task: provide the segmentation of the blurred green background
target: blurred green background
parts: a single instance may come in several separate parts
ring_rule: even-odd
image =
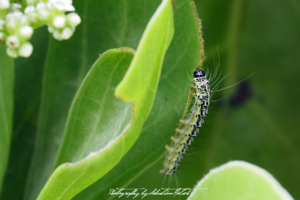
[[[251,77],[242,83],[218,93],[213,99],[225,98],[212,104],[205,126],[201,129],[201,133],[187,153],[177,174],[178,187],[193,187],[210,169],[232,160],[243,160],[257,165],[269,171],[291,194],[296,199],[300,199],[300,149],[299,145],[300,114],[298,105],[300,80],[299,78],[300,70],[298,66],[300,59],[300,2],[296,0],[209,0],[195,0],[198,14],[202,21],[206,58],[203,68],[212,71],[219,64],[222,77],[231,73],[222,83],[221,87],[226,87],[236,83],[254,73]],[[14,121],[11,151],[8,168],[0,200],[13,200],[22,199],[26,200],[26,188],[30,187],[27,179],[34,148],[37,129],[46,136],[40,145],[53,145],[37,152],[48,154],[51,159],[55,159],[56,151],[62,137],[58,130],[63,130],[67,112],[60,113],[63,109],[67,110],[72,98],[89,68],[101,53],[108,49],[124,46],[136,48],[140,38],[149,20],[161,1],[157,0],[73,0],[74,4],[83,21],[70,41],[58,42],[49,37],[45,27],[36,30],[33,38],[34,54],[28,59],[17,59],[15,63],[16,71]],[[107,182],[96,183],[73,199],[105,199],[109,197],[105,185],[122,188],[127,182],[126,188],[147,188],[149,192],[156,188],[177,186],[174,178],[164,180],[164,176],[158,173],[162,167],[163,157],[161,160],[141,171],[132,174],[130,178],[120,182],[104,177]],[[42,93],[43,73],[51,67],[57,68],[47,74],[54,79],[51,84],[57,86],[54,90]],[[49,106],[51,116],[46,118],[44,126],[38,124],[39,109],[41,103]],[[133,148],[135,152],[144,146],[140,138]],[[49,158],[42,153],[45,163],[44,168],[52,168],[46,162]],[[160,197],[154,196],[146,199],[175,199],[172,197]],[[180,7],[180,0],[175,0],[175,14]],[[44,185],[40,185],[36,187],[37,192]],[[191,55],[198,54],[198,52],[187,52]],[[44,99],[49,94],[52,98]],[[60,92],[60,96],[52,95]],[[123,164],[116,167],[122,168]],[[153,159],[149,154],[149,160]]]

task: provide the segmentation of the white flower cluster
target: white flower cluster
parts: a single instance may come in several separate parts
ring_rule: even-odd
[[[0,0],[0,10],[4,10],[9,8],[10,7],[10,3],[9,0]]]
[[[68,40],[73,34],[76,27],[80,24],[81,20],[78,14],[74,13],[74,12],[66,14],[64,13],[76,10],[72,4],[72,0],[27,0],[27,6],[22,14],[20,10],[21,6],[18,4],[11,4],[10,6],[9,0],[0,0],[0,11],[6,11],[8,13],[4,19],[0,19],[0,43],[7,45],[7,53],[12,57],[28,57],[31,55],[33,48],[30,42],[28,41],[31,37],[33,33],[33,28],[36,28],[46,24],[50,33],[53,33],[54,38],[58,40]]]
[[[43,2],[32,0],[27,0],[28,5],[25,10],[25,14],[28,16],[31,23],[36,26],[40,24],[47,24],[49,32],[53,33],[54,38],[58,40],[64,40],[68,39],[74,34],[75,28],[81,21],[80,17],[75,13],[70,13],[65,16],[65,12],[70,11],[76,11],[72,4],[72,0],[50,0],[47,2]]]
[[[33,48],[31,44],[28,41],[31,37],[33,33],[33,29],[29,24],[28,18],[23,13],[19,11],[20,5],[18,4],[14,4],[10,5],[11,12],[8,13],[5,17],[5,19],[0,19],[0,43],[2,44],[6,44],[7,46],[7,54],[10,56],[15,58],[19,56],[26,57],[30,56],[32,52]],[[0,4],[3,5],[5,4]]]

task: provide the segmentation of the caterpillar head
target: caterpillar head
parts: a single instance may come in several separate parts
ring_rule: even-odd
[[[200,78],[205,77],[205,72],[199,68],[197,68],[194,72],[194,78]]]

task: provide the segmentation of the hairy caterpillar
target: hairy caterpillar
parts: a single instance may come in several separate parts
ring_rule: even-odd
[[[206,78],[205,72],[202,69],[198,68],[194,71],[194,76],[193,80],[194,84],[193,88],[197,91],[194,94],[195,98],[194,103],[191,109],[189,114],[185,120],[179,120],[183,125],[179,130],[177,127],[176,132],[179,133],[175,136],[170,137],[173,142],[171,146],[166,145],[167,152],[164,163],[164,168],[160,172],[166,175],[166,176],[173,175],[180,166],[180,162],[188,147],[192,142],[194,138],[198,133],[199,129],[204,122],[204,118],[207,114],[211,96],[209,82]]]

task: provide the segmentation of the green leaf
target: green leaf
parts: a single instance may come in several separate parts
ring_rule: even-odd
[[[220,98],[226,97],[210,108],[218,108],[209,112],[213,119],[204,119],[209,126],[200,128],[205,137],[198,137],[183,160],[177,174],[179,187],[192,187],[211,168],[233,159],[243,159],[269,170],[296,199],[300,199],[299,184],[300,176],[298,172],[300,167],[299,144],[299,117],[298,100],[300,96],[298,91],[300,67],[296,64],[300,62],[299,51],[299,4],[296,0],[288,1],[271,0],[257,1],[233,0],[229,1],[215,0],[208,1],[196,0],[197,6],[203,25],[207,59],[204,63],[205,69],[211,69],[215,66],[213,57],[221,63],[220,68],[223,74],[232,73],[224,82],[222,87],[232,85],[252,73],[257,72],[245,82],[252,94],[240,105],[229,104],[233,94],[240,94],[239,85],[224,91]],[[143,1],[139,0],[116,0],[102,1],[86,0],[82,1],[74,0],[74,4],[83,21],[69,41],[59,42],[51,40],[47,59],[46,70],[44,74],[42,102],[39,121],[29,120],[28,127],[39,127],[35,148],[35,153],[28,178],[25,181],[28,158],[18,154],[31,156],[32,146],[26,149],[22,142],[22,136],[28,144],[32,143],[32,133],[29,138],[26,130],[20,134],[19,143],[15,142],[12,146],[14,153],[9,156],[19,162],[10,162],[8,172],[14,167],[16,180],[6,175],[5,181],[10,180],[10,185],[17,184],[16,188],[5,183],[4,190],[12,196],[1,197],[5,200],[13,196],[27,200],[35,199],[50,175],[63,135],[68,111],[74,96],[88,70],[99,54],[108,49],[124,46],[136,48],[147,23],[159,4],[160,0]],[[157,173],[162,166],[156,155],[164,151],[163,146],[169,142],[169,136],[173,134],[186,102],[190,82],[187,77],[191,76],[200,50],[191,48],[193,44],[195,48],[199,43],[191,37],[192,44],[187,41],[192,32],[186,27],[179,29],[178,24],[194,23],[194,19],[187,15],[180,16],[178,11],[186,7],[187,1],[175,1],[175,41],[183,41],[168,49],[179,54],[167,53],[161,79],[167,84],[159,86],[153,107],[144,130],[136,144],[118,165],[98,182],[80,195],[81,199],[105,199],[110,188],[125,186],[153,188],[161,185],[164,177]],[[168,64],[174,60],[174,66],[186,67],[186,71],[172,71],[168,74]],[[20,76],[25,78],[36,70],[24,65],[24,70]],[[24,80],[24,88],[21,84],[16,93],[32,91]],[[21,97],[26,97],[26,101],[32,99],[31,94],[15,96],[17,100],[27,105]],[[16,111],[14,119],[24,116],[25,112]],[[25,194],[18,188],[27,181]],[[166,112],[169,105],[174,107],[170,112]],[[171,177],[170,181],[174,187],[176,183]],[[144,174],[134,181],[133,180],[142,173]],[[159,126],[156,120],[164,124]],[[152,168],[149,164],[156,163]],[[168,93],[167,99],[163,94]],[[217,48],[220,54],[219,60]]]
[[[213,72],[216,65],[220,65],[219,73],[221,78],[230,73],[221,84],[220,88],[226,87],[236,83],[255,72],[252,76],[242,83],[217,93],[213,96],[213,100],[219,100],[210,105],[208,115],[201,130],[202,137],[197,137],[182,160],[180,168],[177,172],[178,186],[182,188],[192,188],[210,169],[232,160],[243,160],[262,167],[270,172],[295,199],[300,199],[299,181],[300,177],[300,137],[299,133],[300,127],[299,119],[300,107],[298,106],[300,97],[299,88],[300,61],[299,18],[299,2],[295,1],[284,2],[279,0],[269,1],[271,0],[257,1],[233,0],[229,1],[215,0],[208,1],[196,0],[197,10],[203,26],[202,30],[204,34],[206,59],[204,63],[204,69]],[[162,162],[158,162],[150,168],[135,181],[126,187],[132,188],[142,186],[151,189],[161,186],[164,178],[159,176],[157,172],[162,166]],[[174,178],[166,179],[164,187],[170,182],[171,187],[177,187]],[[173,199],[173,197],[165,197],[165,199]]]
[[[141,135],[130,151],[122,159],[120,163],[101,179],[74,198],[83,200],[92,199],[106,199],[112,196],[108,196],[109,189],[124,187],[131,182],[144,171],[164,156],[165,150],[164,145],[170,143],[170,136],[174,134],[180,118],[182,117],[184,108],[185,108],[190,89],[189,83],[192,84],[189,78],[198,65],[201,61],[201,46],[200,42],[202,38],[199,38],[199,22],[195,14],[193,2],[189,0],[178,0],[174,2],[176,7],[174,11],[174,26],[175,28],[174,37],[165,57],[161,76],[154,104],[150,114],[143,128]],[[159,175],[159,168],[150,176],[162,181],[165,176]],[[145,178],[138,184],[132,187],[146,187]],[[150,186],[155,188],[163,182]],[[162,163],[160,162],[158,167],[162,168]]]
[[[133,107],[131,103],[125,103],[114,97],[114,91],[117,85],[122,79],[133,57],[132,52],[118,50],[110,50],[106,52],[97,60],[84,80],[75,98],[71,108],[67,124],[65,136],[58,157],[56,166],[57,168],[52,175],[38,198],[39,199],[71,199],[74,195],[87,186],[98,179],[117,163],[122,157],[124,153],[123,143],[132,119],[132,113]]]
[[[1,192],[3,180],[8,162],[9,152],[11,140],[12,125],[13,117],[13,97],[14,75],[14,68],[13,59],[6,55],[6,47],[1,45],[0,50],[0,162],[0,195]]]
[[[299,30],[299,10],[293,9],[299,7],[299,3],[293,5],[292,1],[288,2],[276,1],[243,1],[236,0],[228,2],[217,0],[204,2],[199,0],[197,4],[199,15],[203,22],[203,30],[205,34],[207,62],[204,64],[211,70],[214,65],[213,57],[218,58],[218,48],[220,55],[220,64],[221,78],[230,73],[219,88],[228,87],[255,72],[251,77],[244,82],[221,92],[213,99],[217,100],[226,97],[219,102],[210,105],[217,108],[214,112],[209,112],[213,119],[207,120],[207,128],[203,127],[202,131],[205,137],[199,139],[196,147],[189,152],[194,155],[186,157],[186,162],[182,161],[182,166],[186,171],[182,170],[178,176],[191,177],[187,180],[179,179],[180,187],[192,187],[208,170],[231,160],[243,160],[262,167],[274,175],[284,188],[288,190],[295,199],[300,199],[300,192],[298,188],[300,177],[299,171],[300,165],[300,149],[299,145],[300,139],[299,133],[300,125],[295,119],[299,118],[300,107],[296,106],[300,97],[300,93],[295,92],[300,84],[299,74],[300,70],[296,63],[300,63],[300,54],[298,34]],[[233,103],[237,95],[244,98],[237,103]],[[196,172],[189,174],[188,170]],[[242,95],[247,93],[251,95]]]
[[[136,48],[148,22],[161,2],[161,0],[146,1],[134,0],[126,0],[122,1],[118,0],[102,1],[86,0],[84,1],[74,1],[74,5],[76,10],[82,19],[82,23],[77,27],[75,33],[70,40],[61,42],[56,40],[51,37],[48,50],[46,63],[44,70],[40,112],[39,113],[38,128],[34,152],[25,190],[22,195],[25,200],[35,200],[49,177],[52,169],[63,137],[68,114],[72,101],[84,77],[101,52],[105,51],[108,49],[125,46]]]
[[[251,200],[255,199],[260,200],[268,199],[277,200],[291,200],[293,199],[290,195],[278,182],[270,173],[263,169],[255,165],[242,161],[231,161],[221,166],[211,170],[196,186],[193,191],[187,200],[196,200],[200,199],[211,200],[221,200],[236,199]]]
[[[171,41],[173,34],[173,10],[171,1],[164,0],[155,13],[149,23],[140,42],[137,52],[124,78],[116,90],[116,96],[126,101],[130,101],[134,102],[134,108],[129,105],[114,99],[113,94],[114,88],[121,79],[131,60],[127,58],[131,53],[124,54],[127,49],[120,49],[118,53],[114,57],[113,50],[103,54],[90,71],[83,82],[75,98],[71,108],[67,124],[65,136],[56,163],[57,168],[51,176],[49,180],[37,199],[70,199],[82,190],[100,178],[119,162],[122,157],[131,147],[139,136],[141,130],[145,120],[152,106],[161,70],[164,55]],[[133,108],[133,117],[127,113],[131,113]],[[128,94],[132,90],[136,92]],[[104,71],[108,68],[108,72]]]
[[[15,200],[22,198],[32,154],[34,148],[35,136],[37,128],[37,119],[39,110],[42,80],[43,68],[45,60],[48,41],[48,32],[47,27],[43,27],[34,31],[34,36],[31,40],[34,47],[33,54],[28,58],[19,58],[15,60],[14,106],[14,116],[13,131],[8,166],[4,181],[2,194],[0,199],[4,200],[8,199]]]

